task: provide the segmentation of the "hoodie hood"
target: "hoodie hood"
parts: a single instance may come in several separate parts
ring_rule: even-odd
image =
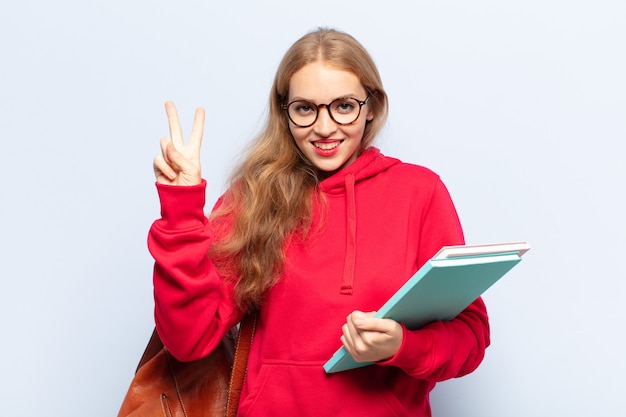
[[[374,176],[394,165],[402,163],[399,160],[382,155],[378,148],[370,147],[363,152],[354,162],[320,183],[319,188],[324,194],[337,195],[346,194],[346,256],[344,260],[344,268],[343,277],[340,289],[340,294],[351,295],[353,291],[355,272],[357,220],[355,189],[356,183]]]
[[[394,165],[402,163],[397,159],[388,157],[381,154],[379,149],[374,147],[369,147],[351,164],[326,179],[319,184],[319,188],[323,193],[334,195],[345,193],[347,192],[347,182],[353,183],[372,177]]]

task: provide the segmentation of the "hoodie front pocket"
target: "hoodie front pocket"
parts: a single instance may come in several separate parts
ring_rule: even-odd
[[[359,370],[330,374],[326,374],[323,369],[323,362],[302,362],[268,361],[263,363],[257,376],[250,387],[248,394],[242,401],[239,408],[239,416],[244,417],[275,417],[339,416],[408,417],[407,411],[389,389],[363,367]]]

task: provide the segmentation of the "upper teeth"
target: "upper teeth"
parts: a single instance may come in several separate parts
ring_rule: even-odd
[[[330,150],[336,148],[339,144],[339,142],[323,143],[319,143],[315,142],[312,144],[318,148],[324,150]]]

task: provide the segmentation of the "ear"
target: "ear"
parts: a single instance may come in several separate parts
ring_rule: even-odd
[[[371,110],[369,110],[367,114],[366,120],[369,122],[370,122],[374,119],[374,115],[375,116],[373,111]]]

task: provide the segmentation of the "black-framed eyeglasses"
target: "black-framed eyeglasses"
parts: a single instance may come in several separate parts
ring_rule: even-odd
[[[297,126],[302,127],[310,127],[316,122],[321,108],[325,106],[329,115],[334,122],[340,125],[349,125],[355,122],[360,116],[361,109],[368,101],[371,95],[369,93],[365,100],[361,101],[352,97],[340,97],[327,104],[316,104],[306,100],[296,100],[282,106],[282,110],[285,110],[291,122]]]

